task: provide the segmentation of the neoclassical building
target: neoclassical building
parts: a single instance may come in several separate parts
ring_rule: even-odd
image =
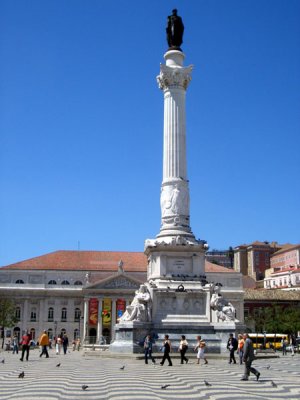
[[[16,306],[16,315],[19,321],[14,327],[6,328],[5,336],[10,336],[14,333],[21,335],[26,328],[32,332],[33,338],[37,339],[42,331],[46,329],[51,337],[66,332],[71,340],[78,337],[86,343],[110,343],[114,334],[114,326],[122,315],[133,298],[141,283],[147,281],[147,256],[141,252],[70,251],[57,251],[51,253],[6,266],[0,268],[0,297],[14,299]],[[226,289],[224,293],[236,308],[237,318],[243,322],[243,298],[242,275],[234,271],[206,261],[205,272],[208,280],[222,283]]]

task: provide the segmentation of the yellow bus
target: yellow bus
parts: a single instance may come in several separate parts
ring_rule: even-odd
[[[253,343],[254,350],[255,349],[271,349],[278,350],[282,348],[282,342],[283,338],[288,339],[288,336],[285,334],[265,333],[267,334],[259,333],[249,333],[249,336]]]

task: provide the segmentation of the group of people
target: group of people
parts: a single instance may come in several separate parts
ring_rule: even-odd
[[[237,335],[239,336],[237,340],[231,332],[227,344],[227,348],[229,351],[229,364],[236,364],[235,353],[237,350],[239,357],[240,365],[245,364],[244,374],[241,380],[245,381],[249,379],[250,373],[253,373],[256,377],[257,381],[261,375],[259,371],[252,367],[252,363],[255,358],[253,345],[252,341],[247,333]]]
[[[236,364],[235,353],[237,351],[239,355],[240,364],[244,364],[245,366],[244,373],[241,380],[245,381],[249,380],[250,373],[255,374],[257,381],[260,376],[260,372],[253,367],[252,368],[252,363],[255,358],[253,344],[248,334],[244,333],[243,335],[238,335],[238,339],[235,338],[233,334],[230,334],[227,344],[227,348],[229,351],[229,364]],[[170,355],[172,348],[171,342],[168,335],[165,335],[162,345],[160,349],[163,353],[163,356],[159,365],[163,365],[167,359],[169,367],[173,365]],[[195,345],[193,350],[197,352],[197,364],[200,364],[200,360],[203,360],[206,365],[208,362],[205,353],[206,345],[205,341],[199,336],[197,336]],[[156,361],[152,354],[153,350],[153,339],[149,333],[144,340],[144,350],[145,364],[148,364],[148,359],[151,359],[154,364]],[[189,345],[185,335],[182,335],[179,343],[178,350],[180,353],[180,360],[181,364],[188,363],[188,358],[185,356]]]
[[[160,365],[164,365],[164,364],[167,359],[169,367],[173,365],[170,355],[172,349],[172,345],[168,335],[164,335],[164,340],[160,349],[163,353],[163,356]],[[196,340],[196,344],[194,346],[194,351],[197,351],[197,364],[200,364],[200,359],[203,359],[205,364],[209,363],[208,362],[205,356],[205,350],[206,344],[204,340],[202,340],[201,336],[197,336]],[[145,364],[148,364],[149,357],[154,364],[156,361],[152,355],[153,347],[153,339],[149,333],[144,340],[144,346]],[[188,358],[186,357],[186,353],[189,345],[185,335],[182,335],[179,344],[178,348],[178,352],[180,352],[180,356],[181,364],[188,363]]]
[[[33,339],[31,334],[29,331],[25,331],[21,338],[20,343],[17,336],[15,335],[12,340],[13,348],[13,354],[18,354],[19,350],[19,345],[21,348],[21,356],[20,361],[24,361],[24,356],[27,362],[29,358],[30,348],[33,343]],[[54,340],[56,353],[58,356],[62,349],[64,354],[67,354],[67,350],[69,345],[69,340],[66,333],[58,335]],[[48,348],[51,348],[51,341],[46,330],[45,329],[39,338],[38,344],[41,348],[40,358],[41,358],[44,354],[46,358],[49,358]],[[79,337],[76,341],[76,347],[79,351],[80,345],[80,340]],[[72,349],[75,350],[75,348]]]

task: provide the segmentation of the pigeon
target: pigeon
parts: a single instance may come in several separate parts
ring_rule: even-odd
[[[5,359],[2,359],[1,362],[2,363],[4,364],[5,363]]]
[[[82,385],[82,390],[86,390],[88,387],[88,385]]]
[[[204,381],[204,382],[207,387],[212,386],[210,383],[205,380]]]
[[[120,370],[124,370],[125,369],[125,365],[121,367]]]
[[[266,369],[270,369],[270,365],[269,364],[266,368]]]
[[[61,363],[60,363],[56,365],[56,367],[60,367]]]
[[[20,378],[24,378],[25,374],[24,371],[20,373],[18,377]]]
[[[170,386],[171,385],[167,384],[162,386],[161,385],[161,389],[163,389],[163,390]]]
[[[277,387],[277,384],[273,381],[271,381],[271,385],[275,388]]]

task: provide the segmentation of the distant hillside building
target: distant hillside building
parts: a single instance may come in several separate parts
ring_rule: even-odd
[[[206,252],[206,260],[212,263],[228,268],[233,268],[234,262],[234,252],[232,248],[227,249],[229,250],[218,250],[214,249]]]
[[[244,275],[248,275],[256,280],[262,280],[265,276],[265,271],[270,268],[271,258],[272,254],[281,249],[287,245],[280,245],[276,242],[264,242],[256,241],[250,244],[245,244],[238,246],[234,247],[234,267],[235,271],[240,272]]]
[[[300,244],[296,245],[286,245],[280,250],[274,253],[271,257],[271,268],[266,271],[266,276],[264,280],[264,288],[269,289],[277,289],[275,288],[284,289],[293,289],[300,290]]]

